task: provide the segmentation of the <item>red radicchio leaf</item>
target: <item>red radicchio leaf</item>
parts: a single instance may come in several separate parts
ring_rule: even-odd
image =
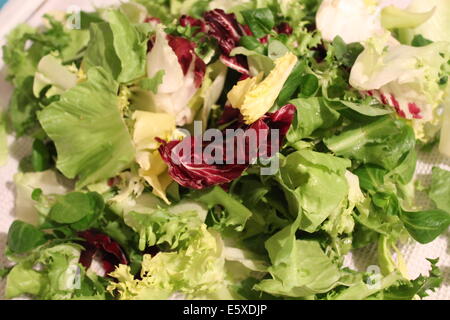
[[[240,126],[243,121],[243,118],[239,110],[239,109],[234,108],[230,105],[229,104],[225,105],[224,110],[220,118],[217,123],[218,126],[224,125],[233,121],[233,120],[237,120],[235,124],[232,124],[233,128],[238,127]]]
[[[176,55],[185,75],[187,74],[194,58],[195,60],[194,64],[195,80],[195,84],[198,89],[201,86],[206,72],[206,65],[203,60],[198,57],[195,52],[195,44],[185,38],[169,35],[167,37],[169,45],[172,48]]]
[[[180,64],[183,70],[183,72],[186,76],[192,61],[194,53],[193,52],[195,48],[194,44],[188,40],[182,37],[173,36],[171,35],[167,35],[169,45],[173,50],[177,56]]]
[[[169,174],[176,182],[185,187],[196,189],[202,189],[216,185],[223,185],[232,181],[239,177],[257,157],[273,156],[271,148],[272,143],[271,138],[273,129],[279,129],[279,136],[278,146],[280,146],[290,127],[296,110],[295,106],[290,104],[273,113],[268,113],[249,127],[240,121],[239,131],[233,136],[229,137],[222,133],[226,138],[222,144],[206,143],[202,142],[200,137],[188,137],[180,141],[167,142],[160,139],[156,139],[162,144],[158,150],[169,168]],[[250,130],[254,130],[256,141],[256,146],[250,144],[251,139],[246,136],[251,133]],[[234,148],[232,162],[227,157],[227,149],[230,145]],[[216,154],[210,154],[203,152],[213,144]],[[214,162],[217,157],[221,159],[220,163]]]
[[[156,17],[148,17],[143,21],[146,23],[154,23],[159,24],[161,23],[161,19],[160,19]]]
[[[405,111],[401,109],[400,104],[396,98],[393,94],[386,95],[379,90],[369,90],[362,93],[375,98],[383,104],[388,105],[394,108],[398,115],[403,118],[407,118]],[[415,103],[409,103],[408,108],[411,114],[412,118],[416,119],[420,119],[422,118],[421,114],[420,116],[421,110]]]
[[[225,55],[221,55],[220,58],[221,62],[228,67],[242,74],[246,77],[249,77],[250,73],[249,74],[249,69],[247,59],[245,56],[239,55],[232,57]]]
[[[97,252],[101,255],[102,264],[106,274],[108,274],[112,272],[118,264],[129,264],[126,256],[120,245],[108,236],[99,232],[92,230],[78,232],[78,236],[86,240],[86,241],[82,243],[85,249],[81,254],[80,259],[80,263],[86,268],[90,267],[94,256]]]
[[[275,27],[275,31],[280,34],[292,35],[293,31],[293,28],[286,22],[284,22]]]
[[[262,44],[267,44],[268,42],[269,36],[268,35],[264,36],[265,37],[259,39],[259,42]]]
[[[198,28],[198,32],[197,30],[196,33],[201,32],[205,33],[206,31],[206,25],[204,21],[203,20],[194,18],[190,16],[184,15],[183,14],[180,18],[179,22],[181,26],[185,27],[187,26],[196,27]]]
[[[242,56],[230,57],[230,54],[234,48],[238,46],[241,37],[247,33],[244,27],[239,24],[234,14],[226,14],[222,9],[214,9],[216,10],[209,11],[204,14],[204,18],[208,27],[208,34],[217,40],[219,46],[222,54],[221,59],[222,62],[229,67],[243,74],[249,74],[247,61],[246,57]]]
[[[245,35],[249,36],[253,36],[253,33],[248,25],[242,25],[241,27]]]

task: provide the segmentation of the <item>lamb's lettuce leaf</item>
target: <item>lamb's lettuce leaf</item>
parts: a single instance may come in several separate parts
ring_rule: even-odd
[[[450,213],[440,210],[426,210],[428,211],[407,212],[405,211],[401,213],[400,217],[411,236],[418,242],[423,244],[431,242],[435,239],[442,233],[447,230],[450,225]]]
[[[61,175],[52,170],[49,170],[41,172],[17,173],[14,177],[14,182],[16,186],[15,213],[16,217],[21,220],[29,223],[35,225],[39,224],[39,218],[38,211],[36,208],[37,202],[32,199],[32,194],[35,189],[40,189],[45,194],[63,194],[70,190],[70,183],[65,184]]]
[[[394,119],[388,116],[384,116],[366,125],[359,125],[354,128],[350,127],[343,131],[341,134],[324,140],[328,148],[338,155],[359,161],[363,163],[368,163],[378,165],[389,170],[393,169],[398,166],[400,161],[415,145],[415,139],[413,131],[411,127],[403,121]]]

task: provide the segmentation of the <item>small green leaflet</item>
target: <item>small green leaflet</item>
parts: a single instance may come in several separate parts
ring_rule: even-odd
[[[393,113],[394,110],[385,108],[380,104],[374,104],[370,103],[374,100],[368,101],[367,99],[359,103],[355,103],[348,101],[341,100],[340,103],[341,103],[347,107],[359,113],[364,115],[373,117],[380,116]]]
[[[9,229],[8,234],[8,238],[7,242],[9,249],[16,253],[24,253],[29,251],[43,244],[47,241],[45,233],[42,232],[32,225],[18,220],[15,220]]]
[[[247,25],[249,26],[255,37],[260,38],[264,37],[265,35],[269,34],[275,25],[275,18],[271,10],[267,8],[261,8],[259,9],[242,11],[241,13],[244,18]]]
[[[46,145],[42,140],[38,139],[36,139],[33,144],[32,149],[32,151],[31,160],[34,171],[39,172],[46,171],[44,170],[50,169],[51,165],[51,157],[50,152]]]
[[[159,85],[163,84],[163,79],[165,74],[165,70],[159,70],[153,78],[147,78],[140,80],[139,85],[142,89],[153,92],[155,94],[157,93]]]
[[[316,94],[319,88],[319,81],[315,75],[311,74],[304,74],[300,79],[300,93],[299,98],[306,98],[311,97]]]
[[[420,35],[415,35],[412,41],[411,45],[415,47],[421,47],[426,46],[434,42],[432,41],[427,39],[421,35],[419,34]]]
[[[95,193],[90,193],[72,192],[60,197],[51,209],[49,215],[50,219],[58,223],[65,224],[70,224],[78,222],[87,217],[99,215],[98,214],[103,210],[104,206],[103,200],[99,194]]]
[[[334,49],[335,58],[346,67],[352,67],[360,53],[365,49],[361,44],[357,43],[346,44],[340,36],[336,36],[333,41],[332,45]]]
[[[252,36],[242,36],[240,40],[240,45],[244,47],[249,50],[255,51],[261,54],[264,54],[264,48],[261,43],[256,37]]]
[[[297,63],[284,85],[278,97],[277,102],[278,105],[284,105],[288,103],[288,102],[298,89],[300,85],[300,80],[302,77],[306,68],[306,63],[302,61]]]
[[[444,211],[440,210],[427,210],[429,211],[409,212],[404,211],[400,214],[400,218],[408,231],[413,238],[420,243],[425,244],[431,242],[447,229],[450,224],[450,214]]]

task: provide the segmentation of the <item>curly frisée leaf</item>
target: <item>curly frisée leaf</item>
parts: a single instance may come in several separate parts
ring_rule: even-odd
[[[110,276],[118,280],[110,283],[108,287],[109,292],[117,291],[120,299],[125,300],[163,300],[167,299],[176,292],[183,294],[189,299],[231,299],[232,297],[227,287],[225,267],[225,259],[223,253],[223,242],[217,234],[207,230],[205,225],[201,225],[200,235],[192,240],[187,248],[176,252],[160,252],[156,256],[144,255],[139,280],[130,273],[130,268],[121,264]]]
[[[77,187],[81,188],[89,184],[112,177],[128,167],[133,160],[135,151],[130,135],[121,117],[118,107],[118,100],[117,95],[118,85],[102,68],[93,68],[88,73],[88,80],[61,95],[60,101],[54,102],[38,114],[39,121],[50,138],[54,140],[57,151],[57,168],[67,177],[72,179],[78,177]]]

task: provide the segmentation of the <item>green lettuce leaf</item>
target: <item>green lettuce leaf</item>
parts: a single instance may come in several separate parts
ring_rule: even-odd
[[[379,281],[376,286],[371,284],[370,279],[366,279],[366,281],[362,281],[343,290],[336,295],[331,298],[331,300],[364,300],[383,291],[383,290],[391,287],[399,283],[399,281],[404,280],[404,278],[398,272],[394,272],[385,277],[378,278]]]
[[[85,55],[83,61],[83,68],[88,71],[90,68],[100,66],[113,75],[114,79],[122,83],[126,83],[144,76],[146,72],[145,68],[146,64],[147,44],[146,35],[141,34],[135,26],[133,26],[126,16],[122,12],[115,10],[111,10],[108,14],[109,23],[100,23],[91,25],[91,30],[90,41]]]
[[[77,84],[78,79],[76,74],[70,71],[67,66],[63,66],[61,61],[57,58],[51,55],[46,55],[39,62],[35,76],[33,87],[33,92],[36,97],[40,97],[41,91],[49,85],[52,87],[44,93],[48,97],[56,95],[59,95],[72,88]]]
[[[125,14],[130,21],[134,24],[144,23],[146,18],[148,17],[148,12],[146,8],[146,7],[139,3],[135,2],[128,2],[120,4],[120,8],[121,12]]]
[[[436,9],[431,7],[432,9],[426,12],[414,12],[406,10],[403,10],[395,6],[391,5],[382,9],[381,14],[381,23],[383,27],[387,29],[406,28],[414,28],[421,25],[432,17]]]
[[[7,278],[6,291],[6,297],[9,299],[21,296],[25,294],[29,294],[35,297],[46,300],[51,300],[70,299],[77,286],[77,278],[78,262],[80,255],[81,249],[78,245],[70,244],[61,244],[52,247],[40,249],[31,253],[27,259],[14,266]],[[37,271],[33,268],[38,264],[42,267]]]
[[[3,59],[8,68],[8,76],[9,80],[13,81],[14,85],[18,86],[28,77],[34,75],[35,70],[40,57],[34,52],[28,51],[24,48],[27,41],[26,35],[36,32],[36,30],[28,25],[23,24],[16,27],[6,38],[6,44],[3,48]]]
[[[64,48],[61,52],[61,57],[64,63],[72,62],[81,58],[84,54],[88,44],[90,40],[90,33],[88,29],[82,29],[78,30],[76,29],[72,29],[67,31],[70,38],[70,41],[68,46]],[[85,14],[81,14],[81,20],[85,19]]]
[[[306,150],[302,150],[293,153],[286,157],[282,166],[277,180],[282,186],[288,203],[289,211],[294,218],[301,216],[300,228],[305,231],[312,232],[316,231],[321,224],[331,215],[335,212],[342,210],[346,203],[349,192],[349,188],[347,180],[345,176],[346,168],[351,167],[351,162],[346,159],[335,157],[333,155]]]
[[[78,177],[77,187],[81,188],[87,185],[116,175],[130,165],[134,158],[134,147],[130,135],[118,109],[118,84],[110,77],[106,71],[100,68],[93,68],[88,73],[88,80],[67,91],[61,96],[61,100],[53,103],[40,112],[38,116],[40,123],[50,138],[54,140],[58,154],[57,167],[65,176],[71,179]]]
[[[314,294],[326,292],[332,289],[336,285],[341,275],[337,265],[333,264],[332,260],[324,254],[318,242],[311,240],[296,240],[295,235],[299,225],[299,219],[291,225],[285,228],[266,241],[265,246],[269,254],[272,265],[268,270],[273,278],[264,280],[255,286],[256,289],[275,295],[287,296],[296,298],[313,296]]]
[[[242,238],[260,237],[259,240],[264,241],[263,237],[269,237],[275,230],[279,230],[290,224],[290,216],[285,207],[285,200],[279,188],[263,181],[260,176],[254,175],[248,175],[242,177],[234,182],[230,191],[232,194],[237,195],[242,199],[242,204],[252,212],[252,215],[247,222],[242,234]]]
[[[21,84],[14,89],[10,102],[8,110],[8,116],[11,122],[12,128],[18,136],[21,136],[31,134],[37,131],[39,127],[39,124],[36,113],[40,110],[40,104],[39,99],[34,96],[33,89],[34,80],[32,76],[29,76],[21,82]]]
[[[170,0],[134,0],[132,1],[142,5],[147,9],[149,16],[160,19],[163,23],[168,23],[172,22],[173,18],[170,11]]]
[[[328,107],[324,99],[315,97],[312,97],[304,99],[301,98],[289,101],[296,106],[297,112],[291,127],[286,138],[290,143],[294,143],[302,139],[310,137],[317,129],[328,129],[337,123],[340,117],[340,114],[334,110]]]

